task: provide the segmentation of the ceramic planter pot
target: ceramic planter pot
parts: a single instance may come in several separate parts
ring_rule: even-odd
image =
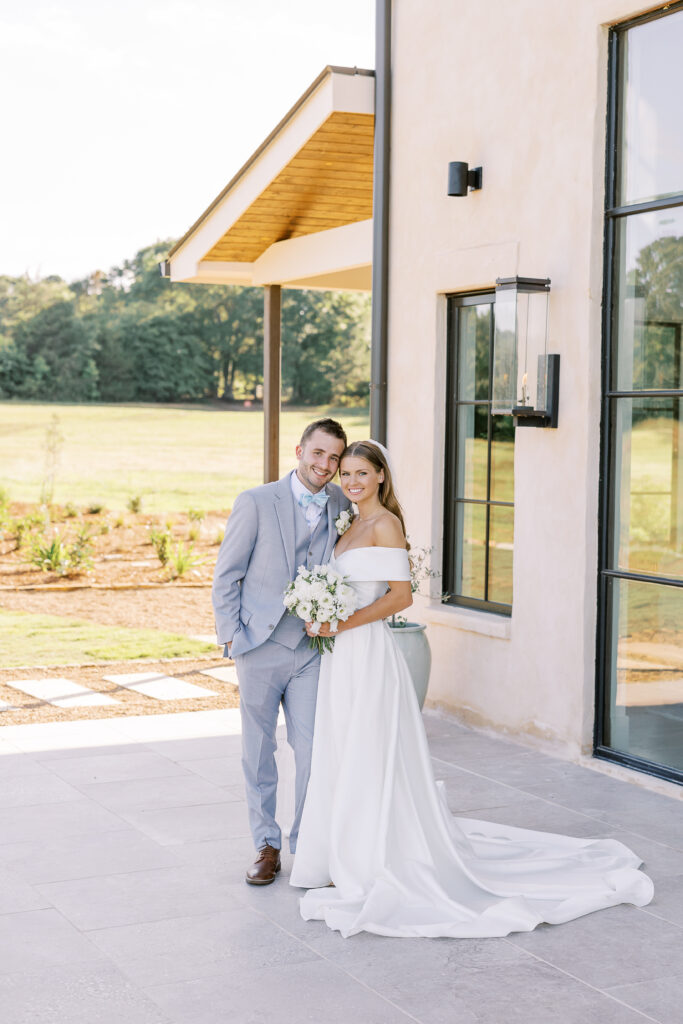
[[[389,622],[392,634],[407,663],[414,685],[420,708],[423,708],[428,686],[431,664],[431,652],[428,640],[426,636],[426,625],[422,624],[409,622],[404,625],[393,625]]]

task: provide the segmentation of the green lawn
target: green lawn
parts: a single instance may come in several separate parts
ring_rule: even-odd
[[[141,494],[145,512],[185,511],[191,507],[214,510],[230,508],[239,491],[262,482],[263,446],[263,414],[259,411],[159,405],[64,405],[0,402],[0,485],[8,489],[11,500],[38,502],[45,473],[45,434],[52,415],[57,414],[63,440],[57,472],[54,501],[63,504],[69,501],[79,505],[100,501],[113,510],[122,510],[131,496]],[[309,408],[283,410],[281,421],[281,473],[294,464],[294,449],[307,422],[331,414],[342,421],[350,439],[368,437],[369,423],[367,410],[336,410]]]
[[[215,645],[172,634],[152,630],[105,626],[57,616],[0,611],[0,634],[2,638],[2,668],[9,668],[18,666],[80,664],[91,662],[122,661],[142,658],[155,659],[202,655],[208,653],[217,654]]]

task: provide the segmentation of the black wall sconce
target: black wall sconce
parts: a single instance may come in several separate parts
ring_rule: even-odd
[[[557,427],[558,418],[560,359],[559,354],[548,354],[548,316],[550,280],[514,277],[496,279],[492,411],[494,415],[513,415],[516,427]]]
[[[482,167],[474,168],[470,170],[466,162],[455,161],[448,164],[448,196],[466,196],[468,192],[478,190],[482,188]]]

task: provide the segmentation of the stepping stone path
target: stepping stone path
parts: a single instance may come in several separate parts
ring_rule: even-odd
[[[66,708],[89,706],[121,705],[121,701],[105,693],[94,691],[67,678],[51,678],[7,680],[6,685],[16,690],[57,707]],[[154,699],[167,701],[220,696],[216,692],[181,679],[148,672],[103,676],[104,680]],[[238,684],[234,666],[227,666],[201,672],[218,680]],[[0,699],[0,712],[21,711],[22,707]]]
[[[132,673],[103,676],[105,680],[158,700],[175,700],[190,699],[200,697],[218,696],[215,692],[182,680],[153,673]]]
[[[9,681],[7,685],[28,695],[40,699],[58,707],[99,706],[118,704],[119,702],[110,696],[90,690],[67,679],[58,677],[49,679],[25,679]]]
[[[227,665],[227,666],[201,670],[201,674],[213,678],[222,682],[226,682],[238,686],[237,674],[234,665]]]

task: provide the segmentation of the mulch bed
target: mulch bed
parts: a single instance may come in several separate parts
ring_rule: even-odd
[[[20,590],[0,592],[0,610],[62,616],[121,627],[153,629],[185,636],[210,635],[214,633],[214,621],[209,584],[193,587],[177,583],[141,589],[96,589],[85,587],[62,590]]]
[[[114,586],[142,586],[168,584],[171,576],[171,568],[162,566],[150,541],[150,526],[160,529],[168,525],[174,547],[181,541],[185,547],[191,544],[199,563],[174,582],[173,586],[211,583],[221,533],[225,525],[227,512],[217,511],[207,513],[201,524],[192,523],[185,513],[158,515],[102,512],[98,514],[80,513],[77,517],[67,518],[63,507],[56,507],[51,510],[51,523],[48,532],[55,529],[68,542],[73,542],[78,527],[89,526],[95,549],[93,568],[76,576],[68,577],[45,571],[28,563],[29,540],[18,550],[14,538],[0,532],[0,590],[46,586],[60,589],[87,585]],[[9,510],[12,517],[19,518],[36,511],[37,506],[13,502]],[[189,540],[192,529],[199,530],[196,541]]]

